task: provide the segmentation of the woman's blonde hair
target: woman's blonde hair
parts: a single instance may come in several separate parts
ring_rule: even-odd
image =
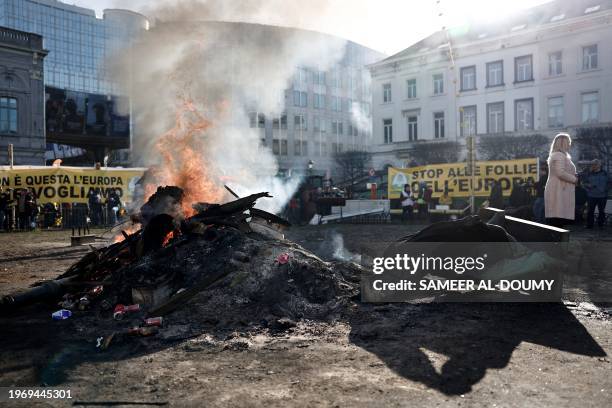
[[[564,153],[569,156],[569,151],[571,144],[571,138],[569,134],[565,133],[559,133],[554,138],[549,151],[549,156],[556,152],[560,152]]]

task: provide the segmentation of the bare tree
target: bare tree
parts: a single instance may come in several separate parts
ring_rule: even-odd
[[[333,157],[343,177],[344,183],[350,185],[359,178],[365,175],[370,165],[371,156],[368,152],[355,150],[350,150],[348,151],[338,152],[334,153]]]
[[[422,165],[444,163],[450,163],[457,162],[459,158],[460,144],[457,142],[452,141],[446,142],[434,142],[424,141],[422,142],[414,143],[411,155],[413,162]]]
[[[574,141],[579,147],[583,156],[589,155],[595,158],[599,158],[602,162],[604,169],[610,170],[612,163],[612,127],[583,127],[577,129]]]
[[[533,134],[531,135],[512,136],[510,135],[496,135],[480,136],[478,142],[478,147],[479,159],[488,160],[507,160],[537,157],[545,157],[549,139],[545,136],[541,134]]]

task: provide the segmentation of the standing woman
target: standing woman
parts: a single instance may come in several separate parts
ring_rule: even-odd
[[[570,157],[569,152],[571,145],[571,139],[569,135],[565,133],[560,133],[555,136],[551,146],[549,156],[547,161],[549,170],[544,193],[545,211],[545,216],[548,224],[553,226],[560,227],[573,222],[575,215],[575,186],[577,181],[576,172],[576,168]]]

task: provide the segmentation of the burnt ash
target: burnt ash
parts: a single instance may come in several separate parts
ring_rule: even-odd
[[[227,275],[183,304],[172,314],[183,315],[193,321],[201,319],[205,322],[220,320],[230,323],[246,323],[270,320],[270,316],[324,320],[336,319],[349,299],[358,294],[360,267],[352,263],[340,262],[326,262],[290,241],[269,239],[255,233],[246,234],[232,228],[213,228],[214,234],[176,238],[168,247],[146,256],[122,271],[123,287],[152,286],[163,284],[167,279],[173,293],[198,285],[204,277],[219,273]],[[288,255],[288,261],[282,265],[277,259],[284,254]],[[124,291],[122,300],[129,300],[130,293]]]

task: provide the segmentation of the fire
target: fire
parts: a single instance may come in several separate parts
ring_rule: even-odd
[[[178,235],[178,232],[174,230],[172,231],[171,231],[165,236],[163,241],[162,242],[162,247],[164,247],[168,245],[170,241]]]
[[[125,240],[125,237],[122,231],[129,235],[130,235],[136,232],[142,228],[142,225],[139,223],[133,223],[131,224],[126,226],[122,228],[121,229],[121,230],[117,232],[113,238],[113,243],[121,242]]]
[[[204,155],[207,131],[210,131],[211,123],[198,110],[191,100],[184,100],[177,110],[174,127],[161,136],[155,146],[161,158],[161,164],[154,168],[152,175],[156,185],[146,185],[145,190],[145,200],[152,195],[157,186],[174,185],[182,188],[185,194],[183,200],[182,209],[185,216],[190,216],[195,213],[191,204],[198,202],[221,202],[227,194],[204,159]]]

